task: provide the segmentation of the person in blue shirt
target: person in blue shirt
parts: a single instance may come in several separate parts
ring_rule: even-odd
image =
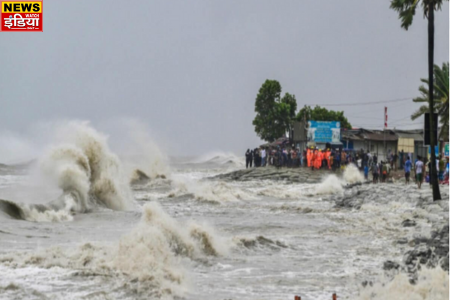
[[[404,165],[404,169],[405,173],[406,184],[408,184],[410,179],[410,174],[412,166],[412,164],[409,156],[408,156],[406,161]]]
[[[341,152],[339,151],[340,152],[336,152],[336,155],[334,159],[335,165],[337,169],[340,169],[341,161]]]

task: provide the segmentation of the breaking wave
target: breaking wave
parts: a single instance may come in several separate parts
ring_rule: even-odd
[[[242,200],[249,200],[256,199],[256,197],[250,193],[239,188],[233,186],[223,181],[200,181],[178,176],[177,178],[173,178],[172,185],[175,189],[169,195],[169,197],[179,197],[185,195],[192,195],[196,200],[215,203],[236,202]]]
[[[335,175],[328,175],[323,181],[316,186],[315,191],[317,195],[329,194],[342,193],[343,191],[343,183],[341,179],[340,179]]]
[[[155,181],[161,180],[165,181],[170,182],[170,179],[167,179],[167,176],[163,174],[155,174],[151,177],[144,172],[139,169],[136,169],[132,174],[131,178],[130,183],[134,185],[141,184],[147,185],[147,187],[150,186],[154,185]]]
[[[315,188],[314,194],[322,195],[331,194],[336,194],[344,192],[344,187],[364,182],[364,178],[361,173],[354,165],[350,164],[345,169],[341,178],[333,174],[329,175],[322,180]]]
[[[165,152],[161,150],[159,146],[150,135],[148,130],[143,123],[135,120],[125,120],[126,136],[125,141],[127,144],[123,147],[127,154],[127,158],[124,164],[133,179],[136,174],[136,170],[138,170],[146,175],[150,179],[154,179],[160,177],[160,176],[169,177],[171,172],[169,165],[169,159]]]
[[[239,247],[243,247],[249,249],[258,249],[267,248],[273,250],[279,250],[283,248],[288,248],[288,246],[284,243],[280,241],[267,238],[263,236],[259,236],[255,237],[234,237],[233,239],[235,244]]]
[[[362,174],[358,169],[357,167],[352,164],[349,164],[345,169],[343,174],[343,178],[346,183],[351,184],[360,183],[364,181],[364,178]]]
[[[245,166],[245,162],[244,158],[236,155],[232,153],[218,152],[212,152],[214,153],[209,153],[199,157],[189,162],[189,163],[202,164],[212,164],[223,165],[238,166],[240,167]]]
[[[40,169],[45,177],[50,179],[64,193],[59,198],[45,205],[37,205],[15,204],[4,200],[2,207],[6,207],[5,212],[12,217],[21,218],[32,221],[56,221],[71,220],[71,213],[83,213],[98,205],[115,210],[125,210],[130,208],[132,199],[129,185],[124,175],[120,161],[116,155],[111,152],[107,144],[107,137],[99,133],[89,126],[88,122],[70,122],[64,127],[60,129],[59,135],[63,137],[62,143],[51,147],[39,162]]]
[[[129,289],[140,294],[148,295],[149,298],[172,298],[173,296],[182,297],[188,288],[186,271],[180,259],[184,257],[195,260],[210,256],[226,255],[228,251],[228,241],[218,236],[213,229],[207,226],[194,223],[181,224],[165,213],[157,203],[149,203],[144,206],[141,221],[129,234],[122,236],[117,245],[99,245],[87,243],[75,248],[66,248],[54,247],[35,253],[14,252],[0,256],[0,262],[13,269],[25,268],[31,265],[47,269],[58,267],[74,271],[71,276],[98,276],[114,280],[109,282],[116,287],[118,283],[125,289]]]

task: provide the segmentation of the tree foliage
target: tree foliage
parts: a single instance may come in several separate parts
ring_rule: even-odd
[[[441,69],[438,65],[434,65],[433,73],[434,75],[434,92],[434,112],[438,112],[440,121],[443,130],[441,130],[441,138],[448,136],[449,132],[449,62],[443,64]],[[422,105],[418,110],[411,115],[411,119],[414,120],[420,117],[425,113],[429,112],[429,91],[427,87],[422,84],[419,89],[421,96],[413,99],[414,102],[419,103],[427,103]],[[429,85],[429,80],[422,78],[421,81],[427,85]]]
[[[423,9],[424,15],[428,20],[428,71],[429,93],[428,97],[429,111],[434,111],[436,107],[434,104],[435,93],[434,88],[434,82],[433,78],[435,77],[434,70],[434,11],[442,8],[443,2],[449,0],[391,0],[391,9],[392,9],[399,13],[399,18],[401,21],[401,27],[403,27],[406,31],[412,23],[417,7],[420,3]],[[438,181],[436,167],[434,163],[431,163],[430,182],[432,182],[433,196],[433,200],[440,200],[441,198]],[[432,150],[436,144],[433,133],[431,134],[430,142],[430,146]],[[435,158],[435,152],[431,150],[431,161],[434,162]],[[430,128],[433,128],[433,118],[430,118]]]
[[[341,128],[351,129],[352,127],[348,120],[344,115],[344,111],[338,111],[328,110],[324,107],[316,106],[312,110],[310,106],[304,106],[299,112],[295,118],[299,121],[303,120],[306,114],[307,121],[311,120],[316,121],[339,121],[341,124]]]
[[[443,2],[447,1],[449,0],[421,0],[423,1],[417,0],[391,0],[390,8],[394,10],[399,13],[399,18],[401,21],[401,27],[407,30],[412,23],[417,8],[420,4],[423,9],[424,15],[427,19],[429,13],[430,3],[433,2],[434,4],[434,10],[440,10],[442,6]]]
[[[281,86],[279,82],[275,80],[266,80],[260,88],[255,101],[255,109],[256,115],[253,121],[253,125],[255,126],[255,131],[260,138],[271,143],[279,137],[285,136],[286,132],[290,130],[293,118],[294,118],[297,107],[295,96],[287,93],[281,98]]]

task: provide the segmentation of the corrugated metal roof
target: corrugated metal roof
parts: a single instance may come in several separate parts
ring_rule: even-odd
[[[282,146],[288,144],[289,144],[289,138],[285,137],[280,137],[282,138],[279,138],[273,142],[271,143],[267,143],[259,146],[262,147],[273,147]]]
[[[362,140],[364,139],[356,135],[350,134],[348,135],[343,135],[341,136],[341,140]]]
[[[395,130],[395,134],[400,137],[403,138],[411,138],[415,140],[416,141],[423,141],[423,131],[422,129],[418,129],[416,130]]]
[[[386,133],[387,134],[379,133],[366,133],[368,132],[362,134],[362,135],[366,140],[379,141],[397,141],[398,139],[399,138],[395,135],[393,135]]]
[[[416,141],[423,141],[423,136],[422,134],[414,133],[404,133],[396,132],[396,135],[401,138],[410,138],[415,140]]]

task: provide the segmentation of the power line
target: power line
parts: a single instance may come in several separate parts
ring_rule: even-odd
[[[382,122],[383,118],[382,116],[378,117],[371,117],[359,116],[349,115],[345,117],[352,118],[368,119],[369,119],[381,120]]]
[[[381,101],[367,102],[363,102],[347,103],[343,103],[335,104],[331,103],[325,104],[316,104],[318,103],[312,104],[308,104],[310,105],[323,106],[346,106],[353,105],[351,106],[358,105],[372,105],[386,103],[398,102],[403,101],[411,100],[415,97],[409,97],[407,98],[396,99],[390,100]]]
[[[412,117],[408,116],[400,119],[398,119],[394,120],[390,122],[387,123],[393,124],[397,123],[397,122],[405,120]]]
[[[368,112],[372,112],[373,114],[374,110],[372,109],[368,110],[361,111],[347,115],[345,115],[349,120],[350,121],[352,119],[368,119],[381,120],[381,122],[383,121],[383,117],[381,114],[380,117],[367,116],[366,117],[364,113]],[[396,119],[388,121],[388,124],[395,124],[402,121],[410,118],[410,116],[406,116],[406,117]],[[404,106],[404,104],[396,104],[398,105],[388,106],[388,110],[395,107]],[[355,122],[350,122],[353,123]]]
[[[396,123],[398,124],[389,123],[387,124],[391,126],[390,127],[396,126],[407,125],[419,125],[423,123],[421,122],[416,122],[418,123],[411,122],[407,123]],[[360,125],[369,126],[383,126],[383,124],[377,123],[376,124],[372,123],[371,124],[367,123],[355,123],[351,125],[357,125],[362,126]]]
[[[378,124],[353,124],[352,123],[353,127],[366,128],[381,129],[379,130],[383,129],[383,126]],[[401,127],[408,127],[412,126],[419,127],[421,126],[421,123],[404,123],[402,124],[395,124],[389,127],[388,129],[391,129]]]

